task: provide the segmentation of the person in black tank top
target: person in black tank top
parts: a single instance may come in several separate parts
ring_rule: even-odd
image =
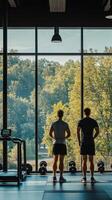
[[[93,182],[95,181],[94,176],[94,166],[93,157],[95,154],[95,144],[94,139],[98,136],[99,132],[99,127],[97,121],[91,118],[90,117],[91,112],[90,108],[83,109],[85,114],[87,116],[78,122],[77,131],[77,135],[80,148],[80,153],[82,156],[82,167],[83,175],[82,182],[86,182],[86,178],[87,164],[87,154],[89,157],[90,166],[91,178],[91,182]],[[82,132],[82,137],[80,140],[80,135]],[[94,132],[95,129],[95,134]]]

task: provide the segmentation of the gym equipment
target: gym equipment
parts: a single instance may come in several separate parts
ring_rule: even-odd
[[[27,171],[25,172],[29,175],[32,171],[32,165],[28,163],[24,164],[22,164],[21,167],[22,171]]]
[[[69,164],[69,172],[72,174],[76,173],[77,169],[76,170],[76,165],[75,161],[70,161]]]
[[[3,168],[3,166],[0,162],[0,170],[4,169]]]
[[[112,170],[112,163],[110,166]]]
[[[0,171],[0,182],[6,182],[4,183],[8,182],[6,183],[13,182],[17,182],[18,187],[22,181],[25,180],[27,174],[25,169],[23,172],[21,168],[21,164],[22,162],[25,166],[26,164],[26,144],[25,140],[20,139],[20,138],[11,137],[11,129],[2,129],[1,133],[2,137],[0,137],[0,141],[3,143],[11,142],[18,147],[16,148],[17,152],[17,170],[13,169],[15,170],[9,170],[11,169],[4,168],[4,165],[7,163],[3,163],[3,167],[3,169],[1,164],[1,168],[2,168]]]
[[[39,172],[41,175],[45,175],[47,172],[47,162],[45,161],[41,161],[40,164]]]
[[[98,170],[101,174],[102,173],[105,171],[104,163],[101,159],[100,162],[99,160],[97,164]]]
[[[32,165],[28,163],[26,165],[26,171],[28,175],[32,172]]]

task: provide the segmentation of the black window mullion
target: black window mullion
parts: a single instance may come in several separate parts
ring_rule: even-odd
[[[3,128],[6,129],[7,127],[7,31],[8,15],[8,4],[7,0],[4,0],[3,3]],[[3,144],[3,171],[7,171],[8,162],[7,153],[7,141],[4,141]]]
[[[38,61],[37,57],[38,49],[37,36],[38,38],[37,33],[37,27],[35,27],[35,160],[36,158],[35,163],[35,169],[37,173],[38,169]]]
[[[84,68],[83,63],[84,65],[83,60],[83,28],[81,28],[81,118],[83,118],[83,114],[84,102],[84,79],[83,81],[84,73]]]

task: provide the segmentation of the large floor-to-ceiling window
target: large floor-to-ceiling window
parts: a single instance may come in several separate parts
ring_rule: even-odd
[[[52,141],[49,136],[49,130],[53,121],[57,119],[57,110],[61,108],[64,110],[64,120],[68,122],[71,130],[71,137],[67,142],[68,154],[65,160],[65,169],[68,170],[68,162],[71,160],[75,160],[77,169],[81,170],[81,160],[77,138],[76,131],[78,120],[83,117],[83,107],[90,107],[92,111],[92,116],[98,121],[100,128],[100,134],[96,141],[96,171],[97,169],[97,162],[101,159],[105,162],[107,171],[109,170],[111,161],[112,151],[112,86],[112,53],[111,40],[112,30],[110,29],[67,28],[60,28],[59,32],[62,38],[62,43],[52,43],[51,39],[54,33],[54,28],[27,28],[25,29],[19,28],[17,29],[8,29],[8,52],[7,59],[8,63],[7,78],[8,87],[7,90],[8,99],[7,103],[8,120],[7,118],[8,127],[12,129],[13,136],[22,138],[26,140],[27,152],[27,162],[31,164],[35,172],[41,160],[47,161],[48,165],[48,170],[52,170]],[[2,87],[3,81],[2,54],[3,45],[2,28],[0,31],[0,77],[0,112],[2,113],[3,100],[2,95],[3,91]],[[13,168],[16,164],[15,146],[9,145],[9,165]],[[0,118],[0,124],[2,129],[3,118],[1,113]],[[2,146],[0,146],[0,152],[2,152]]]
[[[100,129],[100,134],[98,138],[96,138],[96,156],[95,160],[96,166],[97,168],[97,161],[101,159],[102,160],[104,161],[106,170],[109,170],[111,165],[112,159],[111,160],[112,152],[112,53],[112,49],[111,45],[112,41],[111,34],[112,34],[112,30],[98,29],[84,29],[84,52],[87,53],[84,57],[84,106],[86,107],[90,107],[92,110],[92,117],[94,117],[98,121]]]
[[[8,61],[7,79],[8,89],[7,87],[8,97],[8,102],[7,100],[8,108],[8,127],[12,129],[12,136],[21,138],[26,140],[26,154],[27,162],[31,164],[33,166],[33,170],[35,170],[35,53],[35,29],[8,29],[8,54],[7,63]],[[16,146],[10,146],[9,144],[9,162],[10,166],[14,167],[16,163],[16,157],[15,150]]]
[[[38,118],[39,153],[39,161],[43,159],[47,161],[48,165],[48,169],[51,170],[52,168],[52,140],[49,136],[49,130],[51,125],[57,118],[57,113],[58,109],[64,109],[64,120],[68,122],[71,130],[71,138],[67,142],[68,151],[68,155],[65,161],[65,169],[68,170],[68,162],[71,160],[76,160],[78,169],[80,169],[80,156],[79,152],[76,147],[77,140],[76,139],[76,130],[77,120],[80,119],[80,67],[81,60],[80,57],[81,48],[80,41],[80,29],[60,29],[60,34],[62,38],[62,43],[54,43],[50,41],[54,33],[54,29],[38,29],[38,54],[39,52],[38,61],[38,109],[39,113]]]

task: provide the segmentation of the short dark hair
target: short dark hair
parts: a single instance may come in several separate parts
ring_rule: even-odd
[[[64,111],[60,109],[59,111],[58,109],[57,115],[58,113],[58,117],[63,117]]]
[[[88,115],[86,116],[90,115],[91,111],[91,109],[89,108],[85,108],[84,111],[85,115]]]

